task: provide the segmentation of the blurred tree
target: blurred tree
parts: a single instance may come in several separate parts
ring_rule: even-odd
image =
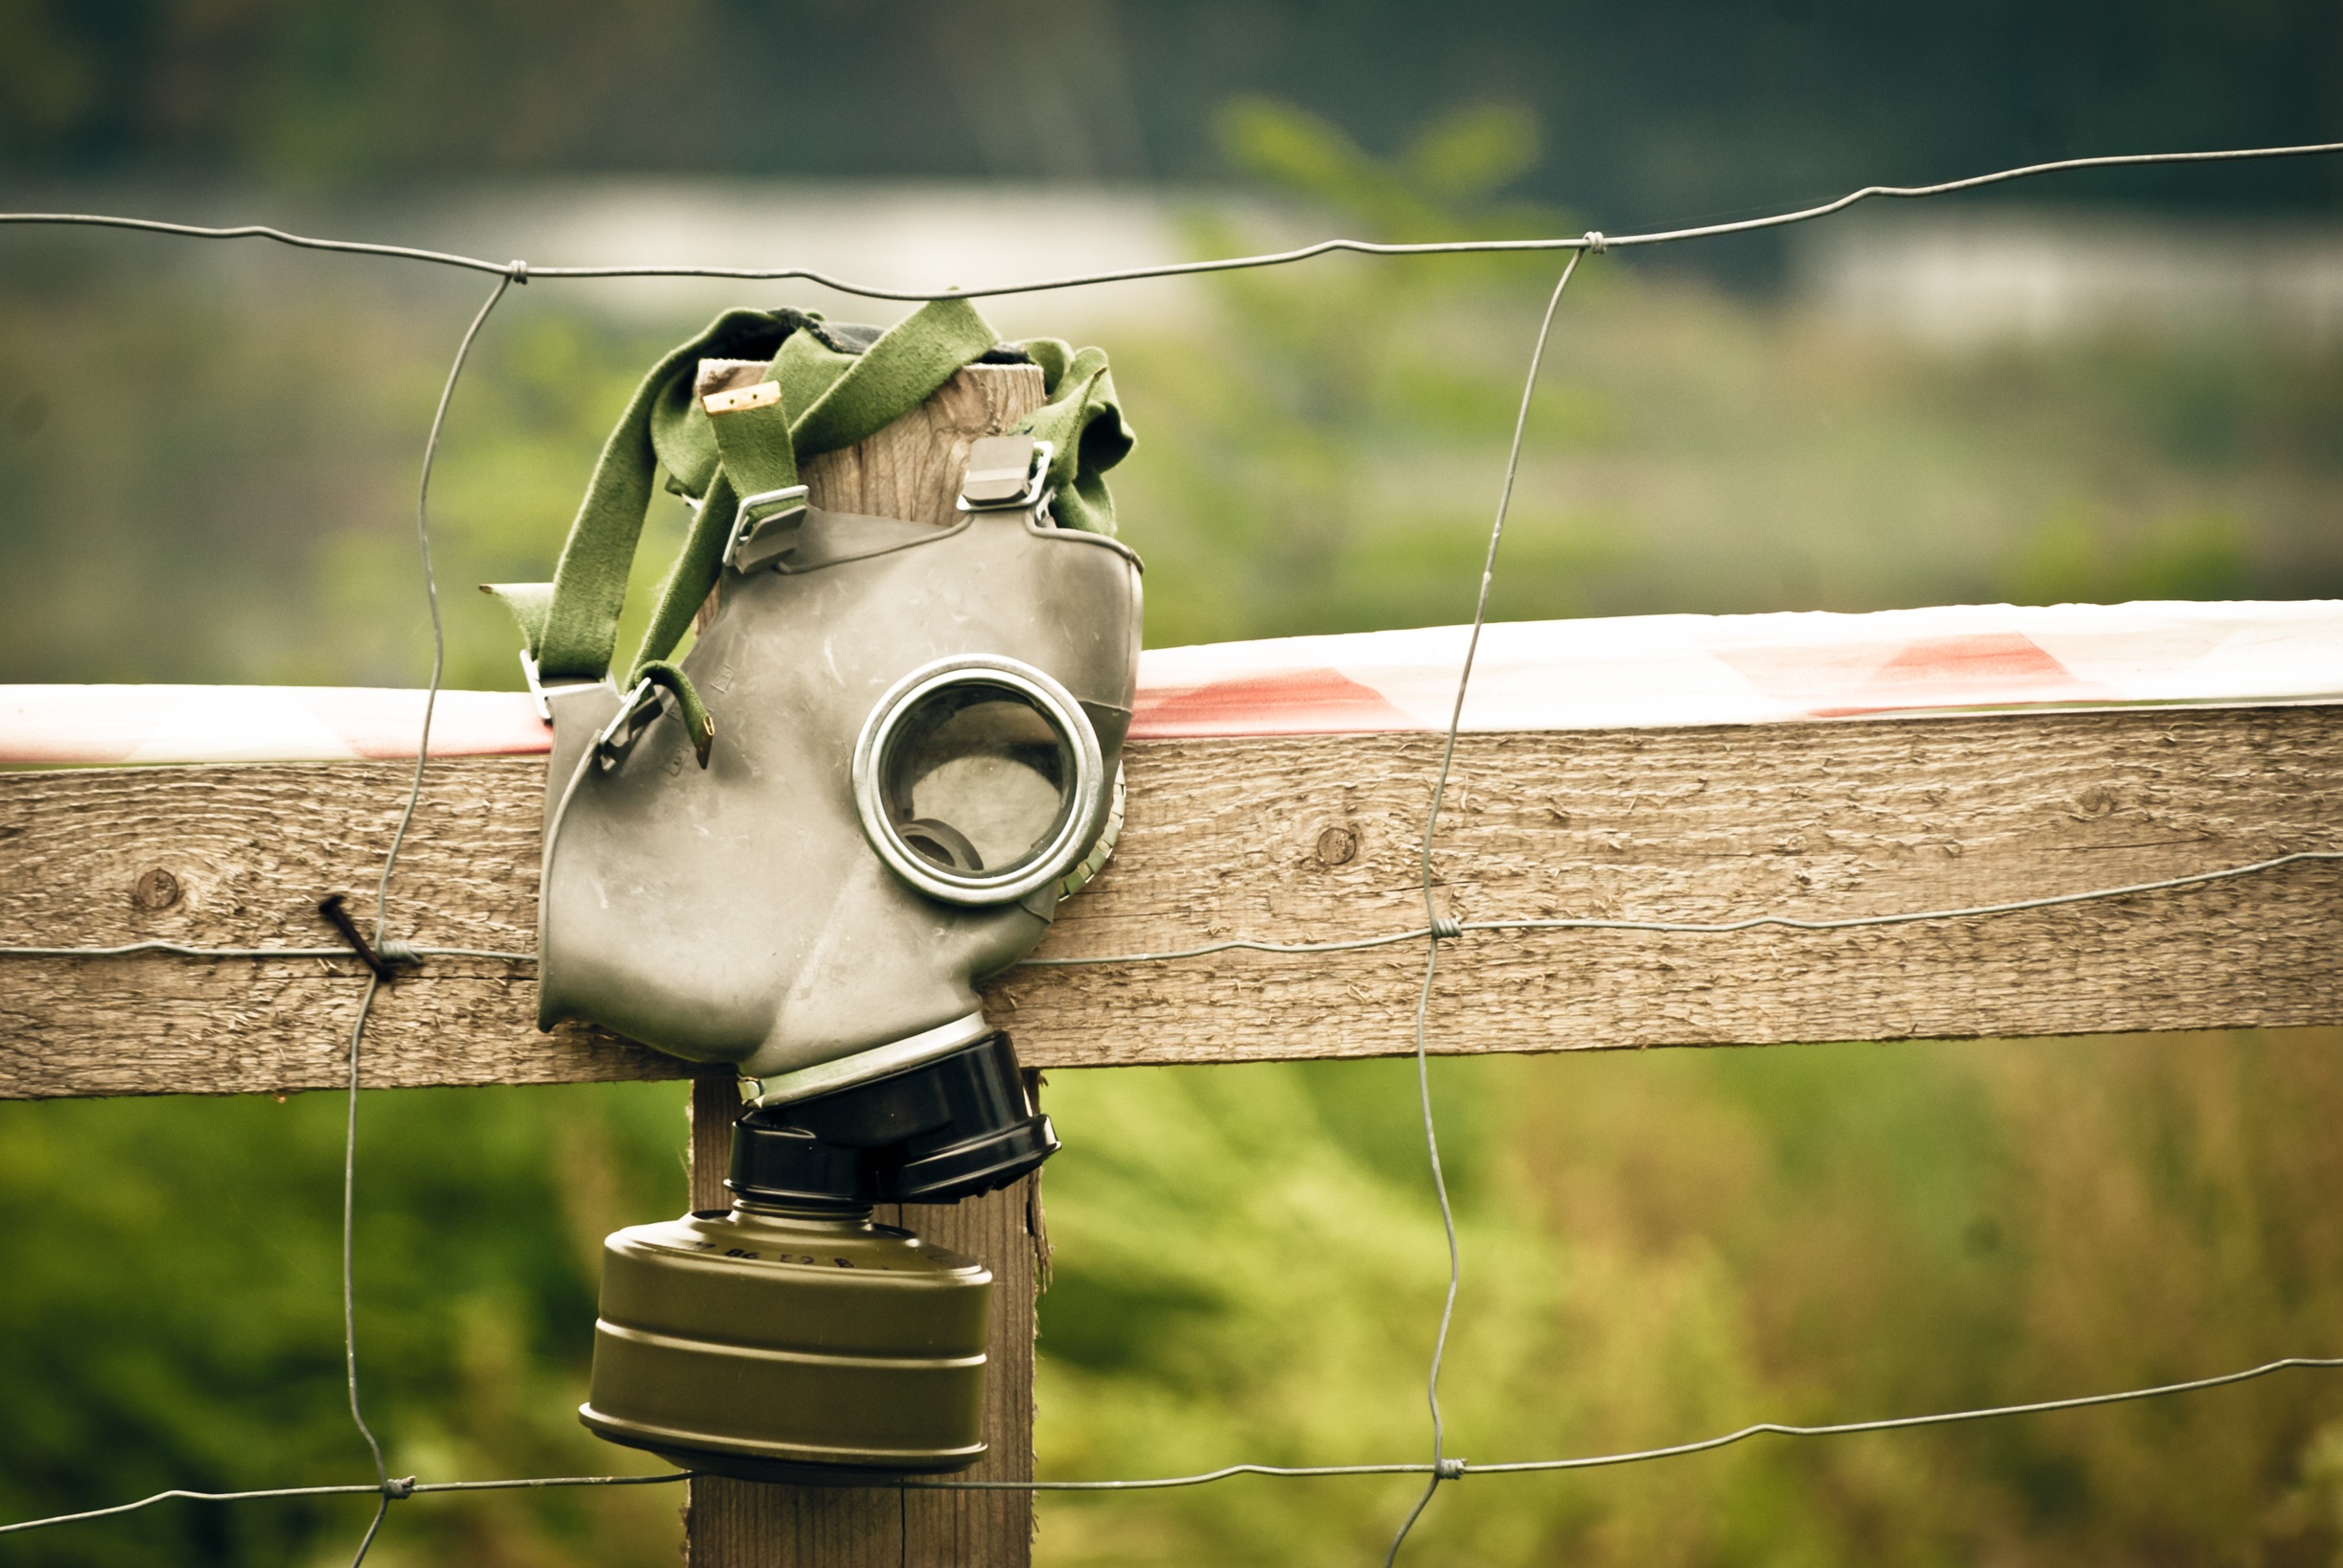
[[[2000,1403],[2176,1380],[2291,1353],[2328,1353],[2343,1293],[2343,1224],[2313,1195],[2343,1174],[2327,1124],[2343,1113],[2343,1058],[2334,1030],[2286,1035],[1968,1043],[1435,1061],[1444,1150],[1462,1154],[1463,1293],[1444,1389],[1451,1452],[1482,1462],[1621,1451],[1711,1436],[1757,1420],[1819,1422]],[[1049,1175],[1057,1278],[1043,1304],[1042,1457],[1045,1473],[1139,1475],[1198,1470],[1244,1459],[1287,1464],[1381,1460],[1427,1450],[1422,1385],[1446,1257],[1411,1123],[1413,1068],[1402,1062],[1056,1074],[1051,1100],[1068,1145]],[[1903,1435],[1801,1442],[1764,1439],[1707,1457],[1576,1476],[1484,1478],[1446,1489],[1406,1550],[1410,1563],[1809,1564],[2330,1563],[2343,1554],[2343,1378],[2312,1372],[2167,1403]],[[1053,1568],[1153,1562],[1311,1565],[1373,1560],[1417,1487],[1398,1480],[1234,1483],[1191,1492],[1043,1498],[1039,1559]]]
[[[1173,531],[1133,524],[1151,563],[1150,639],[1158,643],[1452,621],[1469,613],[1491,482],[1457,490],[1456,476],[1496,473],[1519,393],[1522,339],[1560,264],[1548,256],[1328,261],[1296,269],[1228,274],[1213,280],[1218,310],[1213,329],[1176,345],[1141,342],[1124,353],[1125,380],[1150,388],[1149,456],[1132,469],[1133,519],[1169,515],[1186,525]],[[1567,228],[1565,213],[1503,196],[1539,160],[1536,122],[1517,104],[1476,104],[1432,119],[1394,159],[1373,158],[1332,125],[1289,106],[1248,99],[1227,106],[1218,125],[1232,162],[1359,238],[1406,243],[1443,235],[1509,239]],[[1620,555],[1597,522],[1562,519],[1527,496],[1517,514],[1498,615],[1552,614],[1585,607],[1567,585]],[[1603,428],[1605,401],[1589,388],[1567,385],[1546,391],[1536,411],[1544,450],[1568,450]],[[1227,220],[1200,215],[1190,220],[1191,246],[1204,256],[1247,248],[1247,237]]]
[[[2021,546],[2009,569],[2011,601],[2024,604],[2117,603],[2138,600],[2216,600],[2237,598],[2247,574],[2248,552],[2238,519],[2221,512],[2170,515],[2127,537],[2114,538],[2103,519],[2088,507],[2071,507],[2054,514]]]

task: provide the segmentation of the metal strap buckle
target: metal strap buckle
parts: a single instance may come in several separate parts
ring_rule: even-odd
[[[649,728],[662,711],[661,691],[647,678],[638,681],[622,701],[617,712],[594,739],[594,750],[599,765],[605,771],[615,768],[624,757],[643,731]]]
[[[605,680],[558,681],[550,684],[543,682],[538,663],[529,651],[524,649],[520,652],[520,660],[536,713],[544,724],[551,725],[554,721],[550,704],[552,700],[585,691],[609,690]]]
[[[724,565],[745,573],[770,562],[789,548],[786,536],[803,517],[807,509],[808,488],[801,484],[750,495],[739,499],[724,555]]]
[[[982,438],[971,445],[965,476],[957,506],[963,512],[1028,509],[1040,502],[1055,451],[1054,443],[1024,435]]]

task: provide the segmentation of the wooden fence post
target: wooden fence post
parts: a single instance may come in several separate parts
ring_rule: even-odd
[[[685,1510],[686,1568],[1026,1568],[1033,1525],[1032,1493],[781,1486],[713,1479],[690,1482]],[[1032,366],[981,366],[966,368],[917,411],[856,447],[812,458],[804,470],[812,502],[829,509],[945,523],[952,520],[969,441],[1001,432],[1043,401],[1042,374]],[[906,1226],[939,1245],[981,1259],[994,1274],[984,1418],[989,1452],[968,1478],[1030,1479],[1032,1473],[1034,1306],[1037,1290],[1038,1177],[1029,1177],[1009,1189],[951,1206],[885,1206],[878,1220]],[[725,1070],[694,1077],[691,1097],[691,1205],[696,1211],[730,1207],[723,1181],[739,1101],[732,1073]]]
[[[708,1478],[687,1484],[685,1561],[689,1568],[887,1568],[919,1564],[937,1568],[1026,1568],[1032,1532],[1032,1499],[1029,1492],[957,1492],[874,1487],[789,1487]],[[994,1275],[984,1418],[989,1452],[968,1479],[1031,1479],[1032,1471],[1034,1312],[1040,1261],[1037,1175],[1003,1191],[952,1206],[883,1206],[879,1221],[905,1225],[929,1241],[984,1260]],[[698,1075],[691,1091],[691,1206],[697,1211],[730,1206],[723,1181],[739,1097],[730,1071]]]

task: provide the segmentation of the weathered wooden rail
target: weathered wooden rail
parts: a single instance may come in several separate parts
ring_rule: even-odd
[[[2343,706],[1996,715],[1726,728],[1465,736],[1434,852],[1444,906],[1468,920],[1571,915],[1714,921],[1770,912],[1816,919],[1983,904],[2142,882],[2343,843]],[[2011,914],[1840,932],[1763,930],[1726,936],[1590,932],[1474,933],[1446,948],[1431,1047],[1442,1053],[2306,1025],[2343,1017],[2332,942],[2343,926],[2343,865],[2299,865],[2251,878]],[[408,782],[403,764],[74,771],[0,775],[0,942],[94,946],[159,938],[201,946],[334,945],[313,907],[324,891],[346,891],[361,920]],[[1152,952],[1246,935],[1284,941],[1351,939],[1422,925],[1415,855],[1439,746],[1434,736],[1151,742],[1129,750],[1129,822],[1113,863],[1060,916],[1039,957]],[[342,1082],[353,964],[154,956],[11,960],[0,993],[0,1096],[296,1091]],[[987,988],[1028,1064],[1047,1068],[1386,1054],[1409,1049],[1420,945],[1334,954],[1233,953],[1166,962],[1010,970]],[[530,967],[495,959],[435,958],[377,1002],[363,1080],[375,1087],[680,1077],[684,1065],[587,1028],[538,1035]],[[422,945],[533,950],[542,762],[463,758],[434,764],[392,888],[397,933]]]

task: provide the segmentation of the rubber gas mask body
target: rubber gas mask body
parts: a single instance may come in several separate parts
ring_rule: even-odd
[[[875,1202],[948,1202],[1014,1182],[1057,1146],[1029,1098],[1008,1040],[985,1023],[974,984],[1031,951],[1065,896],[1102,863],[1121,817],[1120,762],[1141,638],[1138,560],[1105,533],[1058,525],[1058,489],[1077,513],[1103,502],[1103,488],[1045,433],[976,441],[950,523],[850,515],[815,508],[795,479],[786,338],[761,381],[700,374],[693,395],[721,466],[706,479],[697,540],[721,557],[715,615],[680,665],[650,666],[627,693],[600,680],[542,682],[553,725],[541,908],[541,1026],[586,1020],[683,1057],[737,1067],[751,1106],[733,1131],[732,1211],[620,1232],[608,1244],[589,1426],[694,1467],[771,1479],[808,1469],[953,1469],[979,1456],[986,1272],[869,1219]],[[1099,358],[1085,389],[1069,385],[1087,352],[1053,377],[1059,396],[1026,425],[1120,455],[1100,430],[1127,442]],[[900,402],[903,337],[940,313],[935,306],[884,337],[824,350],[855,360],[824,396],[862,376]],[[930,353],[920,369],[939,382],[958,367]]]
[[[979,444],[1012,466],[1017,488],[1007,504],[976,503],[949,526],[821,512],[795,495],[746,519],[720,586],[721,612],[684,662],[720,737],[702,770],[685,724],[659,721],[673,700],[649,690],[630,715],[608,686],[556,701],[541,916],[541,1024],[585,1019],[692,1060],[733,1063],[772,1105],[882,1076],[966,1047],[986,1034],[973,982],[1024,956],[1046,931],[1059,894],[1107,831],[1135,676],[1140,617],[1136,559],[1111,538],[1053,526],[1029,467],[1048,455],[1027,437]]]

